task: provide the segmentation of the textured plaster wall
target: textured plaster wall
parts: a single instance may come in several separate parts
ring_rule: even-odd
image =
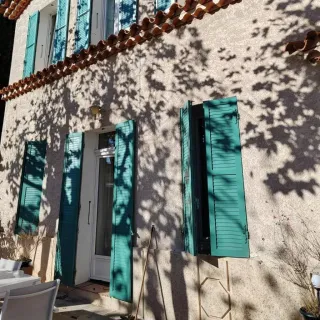
[[[135,119],[137,123],[137,160],[135,210],[135,247],[146,247],[151,226],[155,223],[157,243],[153,242],[153,249],[160,249],[152,254],[144,290],[143,308],[146,319],[178,319],[196,319],[201,311],[202,320],[217,315],[222,310],[216,306],[231,305],[232,319],[299,319],[297,311],[302,304],[308,273],[318,262],[315,258],[320,249],[315,237],[319,232],[318,214],[320,185],[320,139],[319,92],[320,70],[304,61],[300,55],[288,57],[283,52],[283,44],[319,25],[320,4],[316,1],[268,0],[245,0],[172,32],[70,76],[7,103],[1,146],[0,199],[1,223],[7,231],[14,226],[19,192],[24,141],[34,139],[47,139],[48,147],[39,230],[49,237],[54,237],[57,228],[62,174],[64,140],[66,133],[73,131],[86,131],[116,124],[127,119]],[[196,259],[184,253],[181,231],[183,222],[181,188],[179,108],[189,99],[196,103],[206,100],[234,95],[239,99],[239,108],[244,178],[250,242],[250,259],[221,259],[205,262],[203,257]],[[22,74],[28,14],[49,3],[43,0],[34,0],[17,23],[11,77],[11,82],[18,80]],[[141,279],[143,257],[140,250],[134,249],[134,298],[136,302]],[[52,267],[45,257],[54,253],[54,245],[49,252],[42,250],[35,262],[37,270]],[[68,51],[72,52],[76,2],[72,0],[70,15],[70,41]],[[94,119],[87,108],[94,103],[100,103],[106,110],[102,118]],[[226,297],[217,278],[227,290],[226,260],[229,264],[230,286],[230,302]],[[141,1],[141,6],[152,12],[152,3]],[[210,304],[211,297],[221,297]]]

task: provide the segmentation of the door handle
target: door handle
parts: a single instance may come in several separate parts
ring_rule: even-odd
[[[98,29],[99,19],[99,14],[97,11],[96,16],[96,29]]]
[[[89,201],[89,205],[88,216],[88,225],[90,225],[90,217],[91,205],[91,201]]]

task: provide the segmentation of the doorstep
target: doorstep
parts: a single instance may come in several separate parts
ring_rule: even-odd
[[[58,296],[55,305],[57,309],[53,315],[53,320],[88,320],[86,319],[94,320],[120,320],[128,318],[124,313],[120,313],[116,311],[112,311],[105,308],[88,303],[82,299],[78,299],[70,298],[65,296],[62,298]]]
[[[93,281],[89,281],[73,287],[67,287],[63,285],[60,285],[57,300],[70,299],[76,301],[81,301],[86,304],[90,305],[104,308],[106,310],[111,310],[127,314],[131,312],[131,304],[117,300],[109,296],[109,284],[105,283]]]

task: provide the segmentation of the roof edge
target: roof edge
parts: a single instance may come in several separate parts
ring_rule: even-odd
[[[102,40],[96,45],[90,45],[88,49],[81,50],[78,54],[74,54],[55,64],[50,65],[49,67],[16,82],[0,90],[1,99],[6,101],[14,99],[29,92],[60,79],[69,75],[106,59],[116,54],[120,53],[146,41],[156,38],[162,35],[187,24],[191,24],[194,19],[202,19],[205,14],[214,14],[222,8],[241,2],[243,0],[221,0],[217,3],[206,0],[186,0],[184,7],[174,2],[166,12],[158,11],[155,16],[151,18],[147,17],[142,20],[141,24],[134,23],[128,29],[119,31],[118,35],[111,34],[106,40]]]

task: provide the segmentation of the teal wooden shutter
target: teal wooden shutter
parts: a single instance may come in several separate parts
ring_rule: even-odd
[[[80,200],[82,166],[83,144],[83,133],[72,133],[67,136],[65,146],[63,179],[60,205],[59,228],[57,240],[57,247],[55,269],[55,277],[61,279],[62,283],[69,286],[74,284],[74,278],[77,240],[78,226],[78,220]]]
[[[132,24],[136,22],[136,17],[137,1],[135,0],[120,0],[120,8],[119,13],[120,17],[119,18],[120,24],[119,29],[125,29],[129,28]]]
[[[164,10],[168,9],[172,2],[171,0],[156,0],[156,10],[154,11],[166,11]]]
[[[130,120],[116,126],[115,151],[114,192],[112,226],[112,240],[111,263],[110,288],[110,296],[124,301],[131,302],[132,298],[132,224],[134,205],[134,160],[135,138],[135,125],[134,121]]]
[[[197,252],[196,243],[195,218],[194,206],[193,185],[192,154],[191,131],[191,108],[192,106],[191,101],[188,101],[180,111],[181,137],[181,151],[182,167],[183,199],[184,225],[184,233],[185,251],[195,256]]]
[[[36,233],[39,221],[39,215],[40,207],[44,172],[46,149],[46,141],[36,142],[26,142],[26,148],[23,167],[21,185],[18,209],[16,229],[16,233]]]
[[[77,16],[76,35],[75,39],[76,43],[75,48],[77,54],[81,49],[86,49],[88,48],[90,43],[91,21],[91,0],[78,0]]]
[[[67,40],[68,30],[69,10],[70,0],[58,0],[57,14],[55,30],[54,39],[53,55],[52,62],[54,64],[65,59],[66,53]]]
[[[248,233],[245,202],[242,167],[240,139],[238,120],[237,100],[234,96],[233,98],[209,101],[204,102],[205,128],[206,149],[207,163],[208,195],[209,207],[210,229],[211,255],[216,256],[243,257],[249,257]]]
[[[24,69],[23,76],[24,78],[30,76],[34,71],[35,60],[36,52],[36,48],[38,32],[39,18],[40,15],[39,10],[29,17],[28,31],[26,44],[26,48],[24,64]]]

